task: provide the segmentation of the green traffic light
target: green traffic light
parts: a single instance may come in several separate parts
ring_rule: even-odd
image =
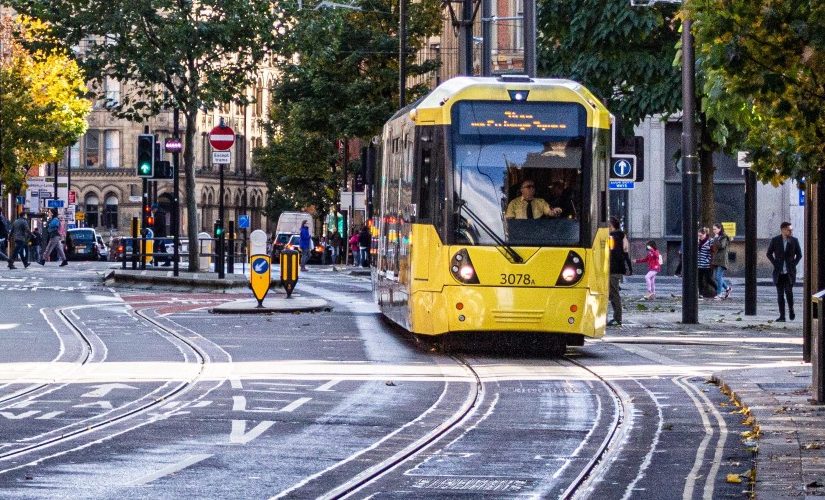
[[[142,175],[147,175],[151,173],[151,165],[146,163],[144,163],[140,165],[140,171]]]

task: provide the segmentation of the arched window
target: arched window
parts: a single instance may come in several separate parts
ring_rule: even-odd
[[[86,218],[86,223],[87,227],[97,227],[99,224],[99,199],[94,194],[90,194],[86,196],[84,201]]]
[[[106,196],[103,217],[103,226],[108,229],[118,229],[118,198],[113,195]]]

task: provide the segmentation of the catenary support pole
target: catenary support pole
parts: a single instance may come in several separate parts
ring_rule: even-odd
[[[526,74],[532,78],[536,76],[536,5],[535,0],[523,0],[523,23],[524,45],[524,65]]]
[[[757,314],[757,308],[756,304],[757,296],[757,285],[756,281],[757,263],[757,233],[757,220],[756,216],[757,202],[757,185],[755,172],[749,168],[745,170],[745,232],[745,315],[753,316]]]
[[[399,89],[399,108],[404,108],[406,105],[406,91],[407,69],[406,59],[407,53],[406,49],[407,37],[407,0],[399,0]]]
[[[492,76],[492,52],[491,48],[492,40],[492,25],[493,19],[492,4],[492,0],[482,0],[482,62],[481,66],[482,72],[482,76],[488,77]]]
[[[697,224],[697,192],[696,188],[698,175],[694,126],[695,122],[695,78],[693,37],[691,32],[692,20],[686,17],[683,22],[682,45],[682,85],[683,115],[682,150],[683,156],[682,189],[682,216],[683,274],[682,293],[683,297],[682,320],[684,324],[698,324],[698,310],[697,239],[695,235]]]
[[[173,276],[179,276],[180,244],[180,205],[179,194],[180,190],[179,181],[179,168],[180,152],[176,151],[172,154],[173,166],[172,221],[173,243]],[[173,113],[173,138],[180,140],[179,115],[179,110],[176,104]]]

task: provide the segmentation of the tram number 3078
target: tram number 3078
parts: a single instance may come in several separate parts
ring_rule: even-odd
[[[526,274],[502,273],[500,276],[500,280],[499,284],[505,284],[514,285],[518,284],[527,285],[533,285],[537,283],[532,279],[530,274]]]

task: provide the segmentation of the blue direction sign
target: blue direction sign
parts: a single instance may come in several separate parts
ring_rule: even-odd
[[[25,196],[16,196],[16,204],[21,205],[25,204]]]
[[[51,199],[47,201],[47,208],[63,208],[64,206],[64,201],[61,199],[53,200],[55,199]]]
[[[609,183],[609,189],[614,190],[629,190],[635,188],[635,181],[613,181],[612,179]]]
[[[805,194],[805,190],[800,189],[799,192],[799,206],[805,206],[806,198]]]
[[[238,228],[241,229],[248,229],[250,224],[249,216],[247,215],[239,215],[238,218]]]

